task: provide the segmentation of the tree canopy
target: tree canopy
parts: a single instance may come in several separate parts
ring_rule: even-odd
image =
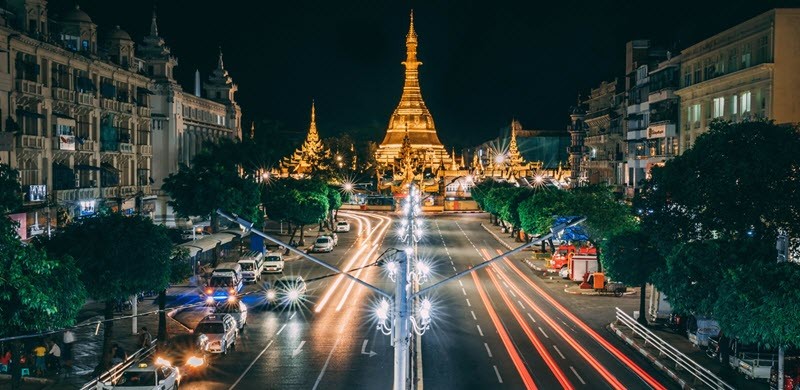
[[[0,163],[0,215],[10,211],[17,210],[22,204],[22,191],[18,177],[19,175],[18,171],[10,167],[9,165]]]

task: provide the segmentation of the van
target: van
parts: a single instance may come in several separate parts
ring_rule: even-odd
[[[211,314],[202,319],[192,333],[203,334],[209,339],[206,345],[206,352],[213,353],[219,353],[225,355],[230,350],[234,350],[238,331],[236,322],[232,316],[228,314]]]
[[[242,277],[245,282],[255,282],[260,280],[264,265],[263,258],[263,253],[259,251],[250,251],[241,257],[238,263],[241,267],[242,271]]]
[[[204,292],[206,303],[212,303],[216,300],[221,300],[226,299],[239,293],[243,287],[242,268],[238,263],[229,262],[219,264],[214,270]]]

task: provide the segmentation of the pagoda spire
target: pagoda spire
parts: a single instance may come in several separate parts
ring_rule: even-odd
[[[254,139],[255,127],[254,121],[251,121],[250,138],[252,140]]]
[[[150,36],[156,37],[158,36],[157,19],[156,7],[154,5],[153,9],[151,22],[150,31]]]
[[[219,48],[218,64],[217,69],[222,70],[224,70],[223,55],[222,49],[220,45]]]
[[[316,125],[315,108],[315,102],[312,98],[311,117],[311,119],[309,131],[309,138],[311,138],[313,133],[313,138],[318,138],[318,133]]]
[[[511,138],[509,148],[509,160],[511,166],[516,166],[522,164],[523,160],[519,152],[517,140],[516,135],[517,135],[517,131],[521,129],[521,125],[520,122],[516,120],[512,120],[511,129]]]

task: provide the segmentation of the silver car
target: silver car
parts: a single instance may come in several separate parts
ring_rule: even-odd
[[[311,252],[332,252],[334,245],[333,238],[326,236],[321,236],[316,239],[311,249]]]
[[[224,314],[228,314],[233,317],[237,324],[237,328],[241,331],[246,325],[247,317],[247,307],[242,301],[238,299],[234,301],[222,301],[218,303],[216,307],[214,312],[221,315]]]

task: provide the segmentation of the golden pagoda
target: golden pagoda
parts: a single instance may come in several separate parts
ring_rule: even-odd
[[[414,29],[413,10],[410,17],[410,26],[406,39],[407,57],[403,64],[405,68],[405,79],[402,96],[390,119],[385,137],[376,152],[376,161],[385,169],[398,170],[402,165],[399,159],[405,136],[409,137],[409,144],[411,149],[424,155],[418,162],[424,165],[418,168],[429,168],[436,171],[442,167],[447,167],[451,166],[452,157],[447,152],[438,137],[432,116],[423,100],[420,89],[418,68],[422,63],[417,58],[418,37]]]
[[[511,138],[509,147],[508,158],[508,162],[512,170],[520,167],[524,165],[524,160],[519,151],[517,141],[516,135],[518,130],[523,130],[520,122],[516,120],[513,120],[511,126]]]
[[[292,177],[301,178],[309,175],[315,171],[324,168],[325,158],[329,155],[329,151],[324,146],[319,136],[316,125],[315,110],[315,103],[312,101],[310,126],[304,143],[290,156],[283,159],[280,164],[280,175],[284,177]]]

